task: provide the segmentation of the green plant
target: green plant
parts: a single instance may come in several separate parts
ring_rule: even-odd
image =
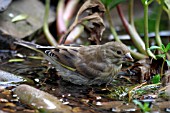
[[[148,49],[151,50],[156,50],[156,49],[161,51],[161,54],[156,55],[156,58],[162,58],[163,60],[162,66],[161,69],[161,75],[160,73],[161,77],[163,74],[163,70],[165,62],[166,62],[168,66],[170,66],[170,62],[167,58],[168,51],[170,50],[170,43],[168,43],[166,47],[162,44],[161,46],[152,46]]]
[[[134,53],[132,50],[131,53],[132,54],[134,58],[138,59],[142,59],[147,57],[149,56],[155,59],[156,59],[156,57],[154,53],[149,49],[149,35],[148,37],[149,30],[148,28],[150,23],[148,23],[148,9],[151,3],[157,2],[158,6],[159,6],[158,9],[157,15],[154,25],[155,23],[155,31],[156,37],[155,35],[156,42],[158,46],[161,46],[162,42],[159,33],[160,24],[161,16],[163,9],[168,13],[170,8],[170,2],[169,4],[168,0],[156,0],[158,1],[150,0],[141,0],[141,2],[144,8],[144,23],[143,21],[144,29],[144,42],[142,39],[136,29],[134,24],[133,11],[134,4],[134,0],[130,0],[129,5],[129,23],[128,21],[125,17],[121,9],[121,7],[122,6],[118,5],[126,0],[115,0],[117,1],[109,0],[101,0],[105,7],[106,7],[106,11],[107,19],[109,23],[110,27],[110,29],[116,41],[117,41],[121,42],[114,27],[114,25],[110,15],[110,11],[114,8],[116,7],[120,18],[122,22],[122,23],[125,28],[127,32],[130,36],[135,46],[138,50],[138,52]]]
[[[154,76],[153,77],[151,81],[154,85],[155,84],[159,83],[161,78],[160,74],[158,74]]]
[[[152,0],[141,0],[142,3],[144,7],[144,33],[145,47],[147,54],[153,58],[156,59],[155,55],[150,51],[151,50],[147,48],[149,48],[149,43],[148,30],[148,9],[149,5],[154,1]]]
[[[142,104],[143,103],[137,100],[133,100],[134,103],[139,106],[143,113],[147,113],[151,110],[149,104],[149,102],[145,102]]]

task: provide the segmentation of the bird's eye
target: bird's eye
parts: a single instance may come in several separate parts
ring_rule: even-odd
[[[123,53],[121,51],[117,51],[118,56],[119,55]]]

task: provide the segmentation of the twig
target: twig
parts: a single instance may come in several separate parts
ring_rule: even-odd
[[[128,92],[129,102],[131,101],[132,97],[132,91],[133,91],[141,87],[146,84],[147,84],[147,82],[143,82],[145,83],[140,84],[137,86],[133,88]]]

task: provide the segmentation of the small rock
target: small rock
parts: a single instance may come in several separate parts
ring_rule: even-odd
[[[31,106],[33,108],[42,109],[46,111],[47,112],[55,112],[59,113],[57,112],[64,113],[71,113],[72,111],[72,109],[68,106],[61,103],[58,98],[51,95],[43,91],[41,91],[35,88],[28,85],[21,85],[17,87],[16,88],[14,92],[16,94],[17,94],[21,102],[28,105],[29,106]]]

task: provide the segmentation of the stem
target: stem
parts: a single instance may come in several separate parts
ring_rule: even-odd
[[[144,4],[144,36],[146,48],[146,51],[148,47],[149,49],[149,44],[148,31],[148,5],[146,4]]]
[[[65,2],[64,0],[60,0],[58,3],[56,10],[56,22],[57,34],[60,38],[67,30],[67,26],[64,20],[64,10],[65,6],[64,8]]]
[[[170,12],[164,5],[163,7],[164,11],[166,12],[169,18],[170,21]]]
[[[46,0],[45,9],[44,21],[43,26],[43,30],[46,37],[48,41],[51,45],[56,46],[57,44],[56,40],[54,38],[51,34],[49,30],[48,21],[49,10],[50,4],[50,0]]]
[[[150,0],[147,4],[149,5],[150,4],[154,1],[152,0]]]
[[[156,41],[156,43],[159,44],[157,45],[161,47],[162,43],[159,33],[159,27],[162,13],[163,9],[163,1],[161,0],[161,5],[159,7],[158,13],[156,21],[155,29]]]
[[[145,55],[138,52],[134,52],[133,50],[130,50],[131,55],[136,59],[142,59],[147,58],[149,57]]]
[[[129,24],[124,15],[122,11],[120,6],[118,4],[116,7],[120,18],[124,27],[125,27],[126,32],[130,35],[128,25]]]
[[[161,5],[159,7],[158,13],[156,21],[155,30],[156,41],[159,47],[160,46],[161,48],[162,43],[159,33],[159,27],[162,13],[164,5],[164,1],[162,0],[161,1]],[[170,57],[170,56],[168,52],[166,54],[168,60]],[[169,19],[170,19],[170,18],[169,17]],[[162,65],[162,67],[163,67],[163,66]],[[161,70],[162,70],[162,69],[161,68]],[[163,74],[163,73],[162,72],[162,74]]]
[[[145,45],[145,49],[147,53],[147,54],[155,59],[156,59],[156,56],[150,51],[151,50],[147,48],[149,48],[149,44],[148,31],[148,5],[146,1],[144,4],[144,37],[145,43],[146,47]]]
[[[64,11],[63,18],[67,26],[68,26],[69,23],[71,19],[74,15],[73,15],[75,11],[77,8],[76,8],[79,2],[79,0],[68,0],[68,2],[66,6]]]
[[[77,21],[71,25],[67,31],[61,38],[62,40],[61,39],[60,44],[64,44],[68,36],[75,27],[83,21],[78,21],[77,23]]]
[[[160,76],[162,77],[163,75],[163,73],[165,61],[163,58],[163,62],[161,68]]]
[[[134,4],[134,0],[130,0],[129,5],[129,20],[130,24],[134,27],[134,16],[133,14],[134,10],[133,12]]]
[[[106,12],[108,23],[109,21],[110,29],[116,41],[121,42],[121,40],[119,39],[117,34],[116,31],[113,26],[114,26],[112,21],[111,18],[110,12],[108,8],[106,8]]]
[[[170,21],[170,10],[167,10],[169,9],[165,6],[163,6],[163,9],[167,14]],[[170,55],[168,53],[167,55],[168,61],[170,59]]]

